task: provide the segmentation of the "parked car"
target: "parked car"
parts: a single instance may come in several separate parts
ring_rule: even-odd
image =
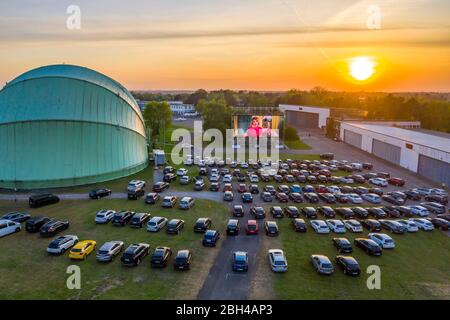
[[[330,230],[328,226],[325,221],[321,220],[311,220],[310,222],[311,226],[316,233],[321,234],[327,234],[331,231]]]
[[[191,265],[192,259],[192,254],[190,250],[179,250],[175,258],[174,263],[174,270],[189,270]]]
[[[155,192],[160,193],[168,189],[170,185],[166,182],[156,182],[153,186],[152,191]]]
[[[265,202],[272,202],[272,196],[270,192],[264,192],[262,193],[261,194],[261,199]]]
[[[146,185],[146,182],[142,180],[132,180],[128,183],[127,190],[128,192],[133,191],[140,189],[144,189]]]
[[[324,201],[329,204],[333,204],[336,203],[336,199],[333,194],[329,193],[319,193],[318,197]]]
[[[267,216],[266,215],[264,208],[260,206],[256,206],[258,207],[253,207],[250,209],[250,213],[254,218],[255,219],[263,219]]]
[[[284,208],[284,213],[287,217],[292,218],[298,218],[300,214],[300,212],[298,208],[294,206],[288,206]]]
[[[340,253],[351,253],[353,249],[351,243],[347,240],[349,239],[345,238],[339,237],[341,238],[334,238],[332,239],[333,245],[337,248]]]
[[[123,226],[129,222],[135,213],[131,211],[125,210],[123,210],[115,213],[112,219],[112,224],[115,225],[119,226]]]
[[[272,206],[270,209],[270,214],[271,214],[273,218],[283,218],[283,209],[279,206]]]
[[[336,215],[334,209],[328,206],[317,207],[318,212],[321,213],[324,218],[334,218]]]
[[[302,193],[292,192],[289,194],[289,198],[293,201],[292,202],[296,203],[300,203],[303,202],[303,196],[300,194]]]
[[[251,235],[258,234],[259,228],[259,227],[256,220],[248,220],[246,226],[246,233],[247,235]]]
[[[448,203],[448,197],[445,195],[432,194],[430,195],[425,196],[425,201],[431,202],[435,202],[440,204],[443,205],[447,205]]]
[[[396,177],[390,177],[392,178],[388,178],[387,180],[389,184],[397,186],[403,186],[405,185],[405,181],[403,179]]]
[[[379,221],[382,227],[383,228],[393,233],[402,234],[406,231],[404,226],[397,222],[393,220],[380,219]]]
[[[315,254],[311,255],[311,262],[316,271],[320,274],[326,275],[330,275],[333,274],[334,270],[333,266],[329,258],[323,255],[322,255]]]
[[[383,249],[391,249],[395,248],[395,243],[393,239],[389,236],[387,234],[381,233],[369,233],[368,236],[368,238],[374,241]]]
[[[440,229],[444,231],[446,231],[450,229],[450,222],[442,218],[436,217],[435,218],[431,218],[430,221],[434,226],[436,229]]]
[[[33,208],[36,208],[51,204],[57,203],[60,201],[59,197],[53,194],[47,193],[43,194],[39,194],[33,195],[29,197],[29,206]]]
[[[438,214],[444,214],[446,211],[446,207],[443,205],[438,203],[432,202],[423,202],[419,204],[424,207],[430,211],[431,213]]]
[[[420,217],[428,217],[430,213],[429,212],[425,207],[418,205],[412,205],[414,206],[410,206],[411,212],[411,213]]]
[[[317,210],[313,207],[303,207],[301,210],[304,216],[309,219],[317,219]]]
[[[207,231],[211,226],[212,224],[212,220],[209,218],[198,218],[194,226],[194,232],[199,232],[203,233]]]
[[[277,236],[279,233],[279,229],[277,223],[274,221],[265,221],[264,226],[265,231],[267,236]]]
[[[354,215],[355,216],[361,219],[365,219],[367,218],[369,214],[367,210],[367,209],[360,207],[351,207],[353,208],[349,208],[353,211]]]
[[[168,220],[167,218],[158,216],[156,216],[152,218],[147,222],[147,231],[152,232],[157,232],[160,230],[167,224]]]
[[[249,266],[248,259],[248,253],[243,251],[237,251],[233,253],[232,260],[232,270],[236,272],[240,271],[244,272],[248,271],[248,264]]]
[[[225,191],[223,194],[223,200],[225,201],[229,201],[227,202],[233,201],[233,199],[234,197],[232,192],[230,191]]]
[[[345,233],[346,231],[345,226],[341,220],[333,219],[327,219],[326,222],[331,232],[338,233]]]
[[[146,200],[144,201],[148,204],[155,204],[161,197],[159,193],[158,193],[152,192],[154,193],[148,193],[146,196]]]
[[[140,213],[135,213],[131,219],[130,222],[130,226],[133,227],[137,228],[141,228],[147,223],[151,216],[151,214],[149,213],[142,212]]]
[[[204,190],[205,186],[206,188],[206,183],[202,180],[197,180],[196,182],[195,180],[194,186],[194,190],[196,191],[200,191]]]
[[[288,268],[287,260],[285,255],[283,251],[279,249],[272,249],[268,250],[268,257],[270,266],[272,271],[275,272],[286,272]]]
[[[122,264],[126,266],[135,266],[139,265],[142,261],[149,253],[149,245],[145,243],[134,243],[136,244],[131,244],[123,253],[121,259]]]
[[[110,262],[123,251],[124,243],[123,241],[108,241],[100,247],[100,248],[97,252],[96,256],[96,260],[100,262]]]
[[[101,199],[99,198],[110,196],[112,192],[110,189],[105,188],[101,188],[99,189],[95,189],[90,191],[89,194],[89,198],[94,199]]]
[[[40,229],[40,235],[43,237],[48,237],[53,236],[60,232],[69,228],[69,221],[54,220],[50,220],[50,221],[43,225]]]
[[[432,231],[434,230],[434,226],[431,222],[424,218],[411,218],[409,220],[414,222],[420,230],[427,231]]]
[[[95,218],[95,223],[98,224],[106,224],[110,222],[113,218],[116,212],[117,211],[111,210],[101,210],[97,212]]]
[[[177,175],[174,173],[165,173],[163,177],[163,181],[169,183],[176,180],[177,179]]]
[[[47,217],[41,216],[34,216],[27,220],[25,224],[25,230],[31,233],[39,232],[41,227],[50,221],[51,219]]]
[[[395,220],[395,221],[403,226],[405,231],[410,233],[413,232],[418,232],[419,228],[417,226],[414,222],[406,219],[397,219],[399,220]]]
[[[343,218],[346,219],[350,219],[354,217],[354,213],[351,208],[345,207],[337,207],[336,209],[335,207],[335,212]]]
[[[345,226],[345,228],[354,233],[359,233],[363,232],[363,229],[361,224],[358,220],[354,219],[350,219],[346,220],[343,220],[343,222]]]
[[[93,240],[85,240],[77,242],[70,250],[69,253],[69,258],[75,260],[85,260],[87,257],[89,255],[95,250],[96,246],[96,242]]]
[[[162,203],[162,207],[165,208],[172,208],[176,205],[177,199],[175,196],[165,196],[163,199]]]
[[[216,246],[217,242],[220,238],[220,233],[216,230],[206,230],[204,234],[202,242],[203,246]]]
[[[347,256],[343,256],[340,255],[336,256],[335,261],[338,266],[342,268],[345,275],[354,276],[359,276],[361,272],[360,266],[359,265],[357,261],[353,257]]]
[[[4,214],[4,215],[0,217],[0,220],[7,220],[20,223],[25,222],[31,218],[31,215],[27,213],[23,212],[9,212],[11,213]]]
[[[381,197],[379,195],[371,193],[361,194],[362,199],[370,203],[375,204],[380,204],[381,202]]]
[[[368,180],[369,183],[379,187],[387,187],[388,185],[388,183],[386,179],[382,178],[378,177],[380,178],[372,178]]]
[[[383,206],[385,207],[381,207],[381,208],[389,217],[396,218],[400,217],[400,211],[396,208],[398,207],[392,206]]]
[[[379,221],[374,219],[367,219],[361,221],[362,226],[366,227],[369,231],[374,232],[380,232],[382,229],[382,227]]]
[[[195,203],[194,198],[190,197],[184,197],[180,200],[179,207],[181,209],[188,210],[193,207]]]
[[[166,267],[169,260],[172,255],[172,251],[170,247],[166,247],[163,246],[155,248],[155,249],[152,255],[150,264],[152,268],[162,268]]]
[[[191,180],[189,176],[181,176],[179,180],[179,183],[182,185],[187,185],[189,184]]]
[[[405,199],[404,199],[400,197],[396,197],[393,195],[389,195],[387,194],[382,196],[382,199],[385,201],[395,205],[403,205],[405,203]]]
[[[356,246],[360,248],[368,254],[374,256],[381,256],[382,254],[382,248],[374,241],[370,239],[364,238],[356,238],[354,241]]]
[[[235,219],[229,219],[227,225],[227,230],[226,228],[227,235],[238,235],[240,228],[240,224],[239,220]]]
[[[319,202],[319,198],[316,193],[312,192],[308,192],[304,193],[304,196],[307,201],[311,203],[317,203]]]
[[[362,197],[355,193],[349,193],[351,194],[347,194],[348,202],[354,204],[359,204],[363,203]]]
[[[184,224],[185,224],[184,220],[178,219],[171,219],[167,224],[166,229],[166,233],[169,234],[179,234],[182,229],[184,228]]]
[[[252,203],[253,201],[253,197],[251,193],[247,192],[246,192],[242,194],[242,202],[245,203]]]
[[[79,240],[77,236],[73,235],[65,235],[57,238],[51,241],[47,248],[47,253],[57,255],[62,254],[74,246]]]
[[[296,232],[306,232],[307,230],[307,226],[304,220],[299,218],[295,218],[297,219],[292,220],[292,224]]]
[[[219,191],[220,187],[219,183],[217,182],[212,182],[214,183],[210,183],[210,185],[209,190],[215,192]]]
[[[370,216],[371,216],[377,219],[383,219],[387,217],[387,215],[385,211],[382,208],[378,207],[372,207],[367,209]]]
[[[415,200],[416,201],[420,201],[422,198],[421,194],[416,190],[412,189],[407,190],[403,191],[404,193],[407,197],[407,199]]]

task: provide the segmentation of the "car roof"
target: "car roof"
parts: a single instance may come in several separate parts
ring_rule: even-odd
[[[327,256],[318,254],[313,254],[312,257],[317,258],[318,258],[320,262],[328,262],[326,263],[330,262],[329,258]]]
[[[183,250],[179,250],[177,253],[177,257],[187,257],[189,255],[190,251],[186,249],[181,249]]]

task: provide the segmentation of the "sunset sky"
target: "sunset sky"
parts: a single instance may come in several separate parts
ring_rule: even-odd
[[[1,0],[0,5],[0,80],[3,84],[29,69],[44,65],[62,63],[82,65],[104,73],[131,89],[243,89],[268,90],[309,89],[315,86],[323,86],[330,90],[399,91],[450,91],[450,0],[252,0],[161,0],[77,0]],[[349,64],[355,57],[368,57],[374,64],[374,74],[364,81],[358,80],[350,75]],[[70,30],[66,27],[67,7],[73,3],[81,8],[81,30]],[[367,29],[368,8],[372,4],[381,9],[381,30]]]

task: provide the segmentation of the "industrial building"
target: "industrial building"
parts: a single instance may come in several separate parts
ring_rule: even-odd
[[[450,139],[446,137],[401,128],[384,124],[376,124],[352,122],[342,122],[340,126],[340,138],[345,142],[385,160],[403,167],[440,184],[444,184],[450,187]]]
[[[326,126],[326,122],[328,117],[330,117],[330,108],[315,107],[311,107],[294,105],[279,104],[279,110],[285,113],[286,124],[287,123],[299,129],[307,129],[322,128]]]
[[[147,166],[148,160],[147,142],[144,127],[144,120],[136,102],[130,93],[120,84],[107,76],[87,68],[71,65],[50,65],[31,70],[19,76],[7,84],[0,92],[0,188],[28,189],[73,186],[104,181],[126,176],[141,170]]]

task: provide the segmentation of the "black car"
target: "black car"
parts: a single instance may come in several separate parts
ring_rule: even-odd
[[[147,194],[145,201],[148,204],[155,204],[161,197],[162,196],[158,193],[154,192],[155,193],[151,193]]]
[[[266,215],[265,211],[263,207],[252,207],[250,210],[250,214],[256,219],[263,219],[267,216]]]
[[[384,192],[381,188],[375,187],[374,188],[370,188],[368,189],[369,193],[372,193],[377,195],[382,196]]]
[[[149,219],[150,219],[151,215],[150,213],[138,213],[134,214],[130,221],[130,225],[131,227],[142,228],[143,225],[146,224]]]
[[[418,191],[410,189],[411,190],[406,190],[402,192],[406,195],[407,199],[415,200],[416,201],[420,201],[422,198],[421,194]]]
[[[212,223],[211,219],[209,218],[198,218],[194,226],[194,232],[204,233],[208,229],[211,227]]]
[[[297,181],[301,183],[306,183],[307,179],[306,180],[306,176],[302,175],[298,175],[296,178]]]
[[[370,207],[372,208],[368,208],[369,215],[377,219],[382,219],[387,217],[387,215],[385,211],[381,208],[377,207]]]
[[[103,197],[105,197],[111,195],[112,191],[110,189],[102,188],[100,189],[95,189],[90,191],[89,196],[92,199],[99,199]]]
[[[283,218],[283,209],[281,207],[277,206],[274,206],[270,208],[270,214],[271,214],[273,218]]]
[[[356,217],[360,218],[361,219],[366,219],[368,217],[369,213],[367,209],[360,207],[351,207],[351,209]]]
[[[353,213],[352,209],[345,207],[338,207],[340,208],[335,208],[336,213],[345,219],[350,219],[354,217],[354,211]]]
[[[133,190],[129,190],[128,193],[128,199],[132,200],[136,200],[145,195],[145,189],[141,188],[140,188]]]
[[[171,248],[167,247],[157,247],[154,252],[151,258],[151,267],[153,268],[157,268],[166,267],[167,263],[170,258],[172,254],[172,252]]]
[[[58,203],[60,200],[58,196],[48,193],[46,194],[41,194],[33,195],[29,197],[29,206],[33,208],[36,208],[51,204]]]
[[[318,212],[322,214],[324,218],[334,218],[336,214],[335,215],[335,211],[331,207],[327,206],[321,206],[323,207],[318,207]]]
[[[184,221],[180,219],[172,219],[167,223],[166,232],[168,234],[179,234],[180,232],[184,227]]]
[[[163,174],[171,173],[175,173],[175,169],[171,166],[166,166],[163,170]]]
[[[303,201],[303,197],[300,193],[296,192],[294,192],[289,194],[289,198],[293,201],[291,202],[298,203],[302,203]]]
[[[378,220],[372,219],[367,219],[361,221],[362,226],[368,229],[368,231],[373,232],[381,232],[382,228],[381,224]]]
[[[304,195],[305,199],[311,203],[317,203],[319,202],[319,198],[316,193],[312,192],[308,192],[304,193]]]
[[[279,232],[279,230],[276,222],[274,221],[265,221],[264,226],[265,232],[267,236],[278,236]]]
[[[342,186],[340,189],[342,193],[346,194],[353,193],[354,193],[354,188],[350,186]]]
[[[206,176],[208,173],[207,169],[203,167],[199,169],[199,175],[204,176]]]
[[[374,241],[370,239],[362,238],[356,238],[354,241],[357,247],[361,248],[363,250],[370,255],[375,256],[381,256],[382,254],[382,248]]]
[[[51,219],[47,217],[40,216],[36,216],[27,220],[25,224],[25,228],[28,232],[33,233],[39,232],[41,227],[50,221]]]
[[[359,276],[361,272],[361,271],[360,267],[358,263],[353,257],[348,256],[344,256],[338,255],[340,256],[336,256],[335,261],[337,265],[343,269],[344,273],[345,274],[351,276]]]
[[[292,224],[296,232],[306,232],[307,230],[307,226],[304,220],[299,218],[295,218],[297,219],[292,220]]]
[[[40,229],[40,235],[44,237],[48,237],[56,235],[57,233],[61,231],[66,230],[69,228],[69,221],[52,220],[44,224]]]
[[[446,207],[443,205],[438,203],[432,202],[423,202],[419,204],[424,207],[431,212],[437,214],[444,214],[446,211]]]
[[[274,186],[270,185],[266,185],[264,188],[265,193],[266,192],[268,192],[272,195],[274,195],[276,192],[276,188],[275,190]]]
[[[286,185],[280,185],[278,186],[278,190],[281,194],[282,193],[288,194],[290,192],[290,188]]]
[[[232,213],[234,217],[240,217],[244,216],[244,210],[242,205],[234,205],[233,208]]]
[[[317,212],[315,208],[313,207],[303,207],[301,210],[304,216],[309,219],[317,219]]]
[[[227,235],[238,235],[240,228],[240,224],[239,220],[235,219],[229,219],[227,225],[227,232],[226,230]]]
[[[333,238],[332,240],[333,244],[338,250],[341,253],[351,253],[353,249],[352,246],[352,245],[347,238]]]
[[[379,221],[382,227],[383,228],[390,231],[391,232],[397,234],[402,234],[406,232],[407,232],[407,227],[404,226],[394,221],[383,219],[382,219]]]
[[[169,183],[165,182],[156,182],[153,186],[152,191],[153,189],[153,192],[161,193],[162,192],[169,188]]]
[[[135,213],[131,211],[124,210],[115,213],[112,219],[112,224],[118,226],[123,226],[129,222],[134,215]]]
[[[166,173],[163,177],[163,181],[169,183],[176,180],[177,177],[175,173]]]
[[[319,198],[323,200],[324,201],[329,204],[333,204],[336,203],[336,199],[333,194],[329,193],[319,193]]]
[[[425,196],[425,201],[431,202],[435,202],[440,204],[443,205],[447,205],[448,203],[448,197],[443,195],[431,194]]]
[[[219,183],[217,182],[214,182],[210,183],[210,185],[209,190],[215,192],[219,191],[220,187]]]
[[[436,217],[435,218],[431,218],[430,221],[434,226],[436,229],[440,229],[444,231],[445,231],[449,230],[450,226],[450,222],[442,218]]]
[[[258,185],[254,184],[253,184],[249,186],[249,192],[252,194],[259,194],[259,190]]]
[[[385,172],[379,172],[375,174],[377,175],[377,177],[388,179],[386,178],[390,178],[390,174]]]
[[[269,192],[264,192],[262,193],[261,194],[261,199],[265,202],[272,202],[273,198],[272,199],[272,194]]]
[[[126,249],[122,255],[121,260],[122,264],[126,266],[135,266],[139,265],[142,261],[149,253],[149,245],[144,243],[138,243],[130,245],[127,249]]]
[[[27,213],[23,212],[9,212],[11,213],[4,214],[4,215],[0,217],[0,220],[8,220],[20,223],[24,222],[30,219],[31,217],[31,215]]]
[[[370,170],[374,169],[373,168],[373,164],[371,163],[364,163],[362,164],[363,168],[363,169]]]
[[[381,208],[381,209],[386,212],[386,213],[389,217],[396,218],[400,217],[400,211],[396,208],[398,207],[392,206],[385,206]]]
[[[320,157],[321,159],[332,160],[334,159],[334,154],[332,153],[323,153],[325,154],[320,154]]]
[[[382,196],[382,199],[385,201],[395,205],[402,205],[406,202],[405,201],[404,199],[400,197],[396,197],[392,195],[387,195],[387,194]]]
[[[287,203],[289,199],[288,195],[285,193],[281,192],[277,192],[275,195],[275,198],[279,201],[277,202],[283,203]]]
[[[253,201],[253,197],[251,193],[245,192],[244,194],[243,192],[241,199],[242,197],[242,202],[245,203],[252,203]]]
[[[287,217],[292,218],[298,218],[300,214],[300,212],[298,208],[294,206],[288,206],[284,208],[284,213]]]
[[[174,270],[189,270],[192,259],[192,253],[188,250],[179,250],[175,258],[174,265]]]
[[[353,179],[355,183],[365,183],[366,180],[365,179],[362,175],[350,175],[352,176],[348,176]],[[364,192],[365,190],[363,190],[366,189],[366,194],[367,192],[368,194],[367,188],[361,187],[358,188],[364,188],[364,189],[360,189],[360,191]]]
[[[270,180],[270,175],[266,174],[264,174],[264,173],[260,175],[261,180],[264,182],[269,182]]]

